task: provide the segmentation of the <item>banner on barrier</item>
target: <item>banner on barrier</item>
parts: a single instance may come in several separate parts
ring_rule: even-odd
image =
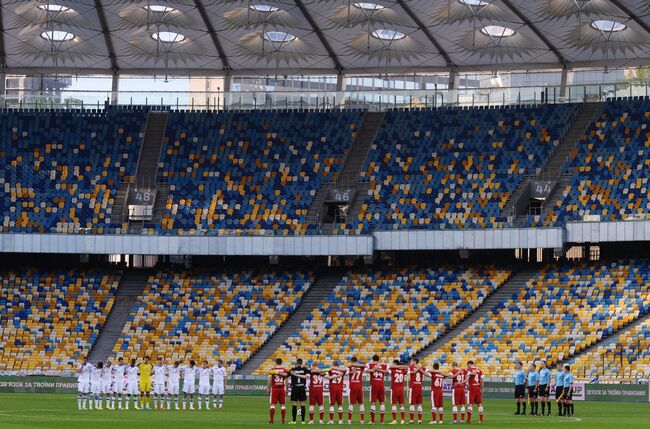
[[[644,402],[650,402],[650,385],[612,384],[593,384],[575,383],[573,399],[579,401]],[[64,393],[71,394],[77,392],[77,380],[73,377],[39,376],[0,376],[0,393]],[[266,396],[266,380],[262,378],[249,379],[237,378],[230,378],[227,383],[226,394],[242,396]],[[514,399],[514,387],[511,383],[497,382],[485,382],[484,397],[492,399]],[[446,397],[451,397],[451,380],[445,380],[443,390]],[[430,395],[430,386],[427,382],[424,387],[423,392],[425,396]],[[553,385],[551,391],[551,398],[556,397]],[[365,384],[364,390],[369,391],[369,385]],[[326,397],[328,392],[326,383],[325,388]],[[349,391],[346,384],[345,393]],[[391,390],[387,387],[388,392]]]
[[[617,402],[648,402],[650,396],[648,386],[644,385],[620,384],[587,384],[585,387],[585,400],[590,401]]]

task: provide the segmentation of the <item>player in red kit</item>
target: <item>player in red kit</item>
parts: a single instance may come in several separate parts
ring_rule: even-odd
[[[329,424],[333,424],[334,420],[334,411],[335,413],[334,405],[338,405],[338,421],[339,425],[343,425],[343,403],[344,381],[344,377],[347,371],[346,367],[340,367],[340,363],[337,359],[333,364],[333,365],[325,375],[325,379],[329,380]]]
[[[404,391],[404,385],[409,371],[408,366],[403,365],[402,366],[398,360],[394,360],[389,369],[391,376],[391,394],[392,416],[392,420],[390,424],[397,424],[397,405],[400,405],[401,424],[405,424],[405,410],[404,406],[405,402]]]
[[[364,404],[363,381],[363,375],[367,365],[359,364],[356,357],[352,357],[351,362],[348,368],[349,388],[348,424],[351,424],[354,405],[359,404],[360,420],[363,424],[364,420],[365,411]]]
[[[288,370],[282,366],[282,359],[278,358],[275,363],[277,364],[270,371],[267,386],[267,391],[270,395],[270,418],[269,423],[273,424],[274,422],[275,409],[277,404],[281,404],[281,421],[283,425],[285,423],[286,409],[286,395],[288,379]]]
[[[426,372],[426,368],[420,367],[418,358],[411,358],[409,368],[408,366],[409,382],[408,396],[409,398],[409,405],[410,423],[413,424],[414,422],[416,407],[417,409],[418,419],[418,423],[422,423],[422,416],[423,412],[422,408],[423,398],[423,384],[422,384],[424,373],[422,372]]]
[[[421,369],[422,374],[431,377],[431,409],[432,419],[431,424],[437,424],[436,417],[440,418],[438,423],[443,424],[444,405],[443,400],[443,384],[445,378],[452,378],[451,374],[441,371],[438,363],[434,363],[432,371],[426,371],[425,367]]]
[[[467,370],[469,390],[469,402],[467,410],[468,412],[467,423],[471,423],[474,403],[478,406],[479,418],[479,422],[483,424],[484,416],[482,402],[482,393],[484,385],[483,372],[475,366],[473,361],[469,361],[467,365]]]
[[[324,374],[318,367],[318,363],[313,362],[310,370],[309,377],[309,424],[313,424],[314,420],[315,405],[319,406],[319,423],[324,424],[324,399],[323,395],[324,385]]]
[[[372,363],[369,364],[367,370],[370,374],[370,389],[371,405],[370,409],[371,419],[371,424],[374,424],[376,411],[376,403],[379,403],[380,413],[380,421],[383,425],[385,417],[385,376],[389,373],[388,366],[379,362],[379,355],[374,355],[372,359]]]
[[[456,424],[458,416],[458,407],[460,406],[461,423],[465,421],[465,407],[467,400],[466,395],[467,375],[467,371],[459,366],[458,362],[453,362],[451,373],[452,377],[453,393],[452,397],[453,401],[452,404],[453,420]]]

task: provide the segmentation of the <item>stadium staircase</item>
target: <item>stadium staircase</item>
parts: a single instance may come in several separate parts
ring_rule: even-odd
[[[129,185],[126,183],[121,183],[114,200],[113,206],[111,209],[111,223],[123,223],[125,219],[126,200],[129,188]]]
[[[151,272],[147,271],[138,270],[136,271],[126,271],[123,275],[116,294],[113,306],[105,324],[90,352],[89,359],[92,362],[105,361],[111,354],[117,340],[120,336],[137,298],[143,293]]]
[[[630,323],[622,327],[618,330],[608,335],[603,336],[599,340],[583,349],[565,358],[561,363],[567,363],[573,361],[578,358],[582,355],[600,346],[604,343],[611,341],[616,341],[623,334],[633,329],[638,325],[650,319],[650,312],[642,314],[636,319]]]
[[[153,216],[153,222],[157,224],[161,223],[169,193],[169,189],[166,184],[157,182],[157,174],[163,141],[165,134],[168,117],[168,113],[151,111],[148,114],[143,141],[139,156],[136,177],[135,187],[145,189],[156,189],[156,196],[154,201]],[[142,229],[145,222],[137,221],[129,221],[129,231],[132,233],[139,233]],[[122,207],[127,207],[124,203]],[[128,198],[128,194],[124,198]]]
[[[324,208],[324,204],[327,193],[330,189],[352,189],[355,193],[354,197],[348,208],[346,216],[347,220],[356,218],[364,201],[369,188],[369,183],[359,181],[360,173],[367,158],[369,151],[384,117],[384,112],[369,112],[365,114],[362,126],[354,141],[350,152],[346,158],[342,169],[338,175],[335,182],[322,185],[317,191],[307,216],[310,223],[320,225],[322,233],[327,234],[331,233],[333,224],[323,224],[321,213]]]
[[[535,175],[529,176],[520,183],[506,204],[502,212],[502,216],[520,220],[526,218],[528,214],[515,214],[515,204],[521,197],[528,184],[533,181],[549,180],[554,182],[554,187],[542,206],[542,218],[544,218],[549,207],[554,207],[558,200],[562,198],[562,191],[570,180],[570,176],[563,175],[564,167],[571,154],[578,144],[582,135],[586,129],[592,122],[595,116],[602,108],[602,103],[583,103],[579,112],[564,136],[560,140],[558,145],[543,167],[538,170]]]
[[[442,347],[455,338],[458,334],[478,320],[483,316],[497,304],[509,298],[517,291],[524,287],[527,283],[539,270],[539,266],[525,266],[516,272],[502,285],[490,295],[471,313],[464,319],[440,337],[414,355],[421,360],[425,359],[429,355]]]
[[[242,375],[250,375],[258,368],[286,341],[288,337],[298,329],[302,323],[321,302],[326,299],[341,281],[343,274],[342,272],[334,273],[330,272],[317,279],[304,295],[296,310],[277,330],[269,339],[266,343],[259,348],[235,373]]]

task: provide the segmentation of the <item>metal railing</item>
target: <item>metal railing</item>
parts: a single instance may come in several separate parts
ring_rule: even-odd
[[[650,81],[631,81],[609,84],[572,85],[563,89],[559,86],[531,86],[523,87],[448,89],[435,87],[423,90],[399,90],[391,89],[371,91],[256,91],[228,92],[158,91],[145,92],[135,91],[98,91],[64,90],[57,92],[6,89],[4,94],[0,94],[0,108],[96,109],[101,110],[113,105],[158,107],[167,110],[234,110],[293,109],[312,110],[357,108],[373,111],[384,111],[397,108],[481,107],[550,103],[575,103],[603,101],[611,97],[644,97],[650,95]]]

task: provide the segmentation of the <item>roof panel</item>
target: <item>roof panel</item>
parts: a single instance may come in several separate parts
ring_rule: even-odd
[[[382,73],[449,69],[451,63],[460,69],[505,70],[510,69],[556,67],[565,59],[570,67],[650,64],[650,13],[647,0],[593,0],[585,2],[570,0],[485,0],[481,3],[458,0],[375,0],[362,5],[350,0],[247,0],[201,1],[209,26],[195,0],[148,1],[101,0],[118,67],[123,73],[223,74],[226,60],[233,74],[337,73],[337,64],[346,72]],[[62,0],[56,2],[69,9],[53,12],[43,10],[44,1],[2,1],[2,29],[8,70],[63,70],[80,74],[111,70],[111,62],[94,0]],[[590,24],[597,19],[617,21],[626,26],[622,32],[599,31]],[[71,40],[56,42],[41,37],[45,31],[65,31],[75,35]],[[153,40],[152,34],[160,31],[182,34],[184,38],[170,43]],[[501,26],[515,31],[506,38],[483,29]],[[403,38],[390,39],[373,37],[373,33],[389,34],[382,30],[392,30],[404,34]],[[269,32],[283,32],[296,36],[283,39],[263,36]],[[154,11],[146,5],[166,6]]]

